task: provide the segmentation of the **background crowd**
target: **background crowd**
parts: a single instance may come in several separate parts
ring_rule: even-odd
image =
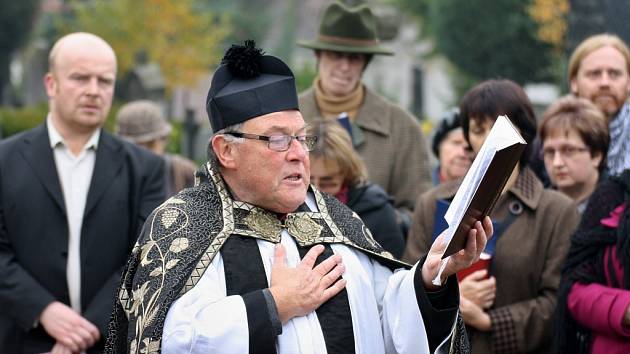
[[[393,53],[381,39],[377,18],[369,5],[352,6],[336,1],[327,6],[320,17],[318,30],[296,44],[314,51],[315,73],[297,99],[300,113],[307,125],[301,134],[319,137],[310,147],[310,183],[320,191],[331,195],[358,215],[387,255],[409,264],[421,263],[441,231],[442,217],[498,116],[505,114],[528,144],[490,215],[494,232],[475,271],[459,278],[459,310],[472,353],[630,353],[630,271],[630,210],[630,49],[616,34],[601,33],[583,37],[569,56],[565,94],[538,113],[517,77],[482,77],[465,90],[452,109],[446,111],[426,138],[419,120],[410,111],[381,94],[364,80],[376,56],[383,62]],[[106,128],[120,67],[119,54],[96,33],[77,32],[61,38],[50,50],[44,84],[48,100],[47,111],[36,128],[0,139],[0,351],[14,353],[102,353],[120,275],[149,214],[170,197],[199,182],[206,161],[194,161],[168,150],[173,128],[159,102],[146,99],[130,101],[116,109],[110,134]]]

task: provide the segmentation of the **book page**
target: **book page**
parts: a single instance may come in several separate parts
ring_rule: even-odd
[[[462,240],[458,240],[458,246],[451,245],[456,234],[466,237],[471,226],[478,220],[489,214],[492,207],[496,201],[518,161],[526,143],[506,116],[499,116],[493,126],[460,186],[454,198],[445,214],[445,219],[448,225],[445,234],[445,238],[449,245],[445,251],[444,257],[456,252],[462,248]],[[509,154],[501,154],[502,161],[498,161],[496,157],[498,151],[507,149],[515,145],[522,145]],[[477,194],[482,181],[485,182],[483,196]],[[477,200],[473,208],[470,207],[473,200]],[[490,166],[494,162],[493,168],[489,171]],[[466,221],[466,225],[462,225],[462,221]],[[503,161],[507,157],[510,161]]]

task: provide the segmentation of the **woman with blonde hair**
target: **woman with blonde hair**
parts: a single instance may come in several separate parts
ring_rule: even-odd
[[[378,185],[368,181],[366,166],[354,149],[347,131],[337,121],[315,121],[309,128],[308,134],[319,136],[317,146],[310,154],[311,183],[321,191],[334,196],[358,214],[371,232],[377,242],[399,259],[404,249],[404,236],[398,224],[392,198]]]

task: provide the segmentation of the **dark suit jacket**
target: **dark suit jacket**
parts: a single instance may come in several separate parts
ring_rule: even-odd
[[[0,142],[0,353],[31,353],[49,351],[55,343],[40,326],[32,327],[48,303],[57,300],[69,305],[69,297],[66,276],[68,229],[63,196],[45,124]],[[156,206],[163,201],[163,160],[144,149],[123,141],[102,130],[96,154],[95,165],[84,212],[80,247],[82,315],[100,329],[102,338],[107,332],[107,327],[122,269],[133,246],[145,219]]]

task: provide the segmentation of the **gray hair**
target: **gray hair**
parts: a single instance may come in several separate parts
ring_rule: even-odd
[[[226,134],[224,138],[226,142],[234,144],[240,144],[245,140],[242,138],[240,138],[227,134],[233,132],[241,132],[244,125],[244,122],[228,126],[214,133],[209,140],[207,148],[207,154],[208,160],[216,166],[221,167],[215,152],[212,147],[212,141],[216,135],[222,135]]]

